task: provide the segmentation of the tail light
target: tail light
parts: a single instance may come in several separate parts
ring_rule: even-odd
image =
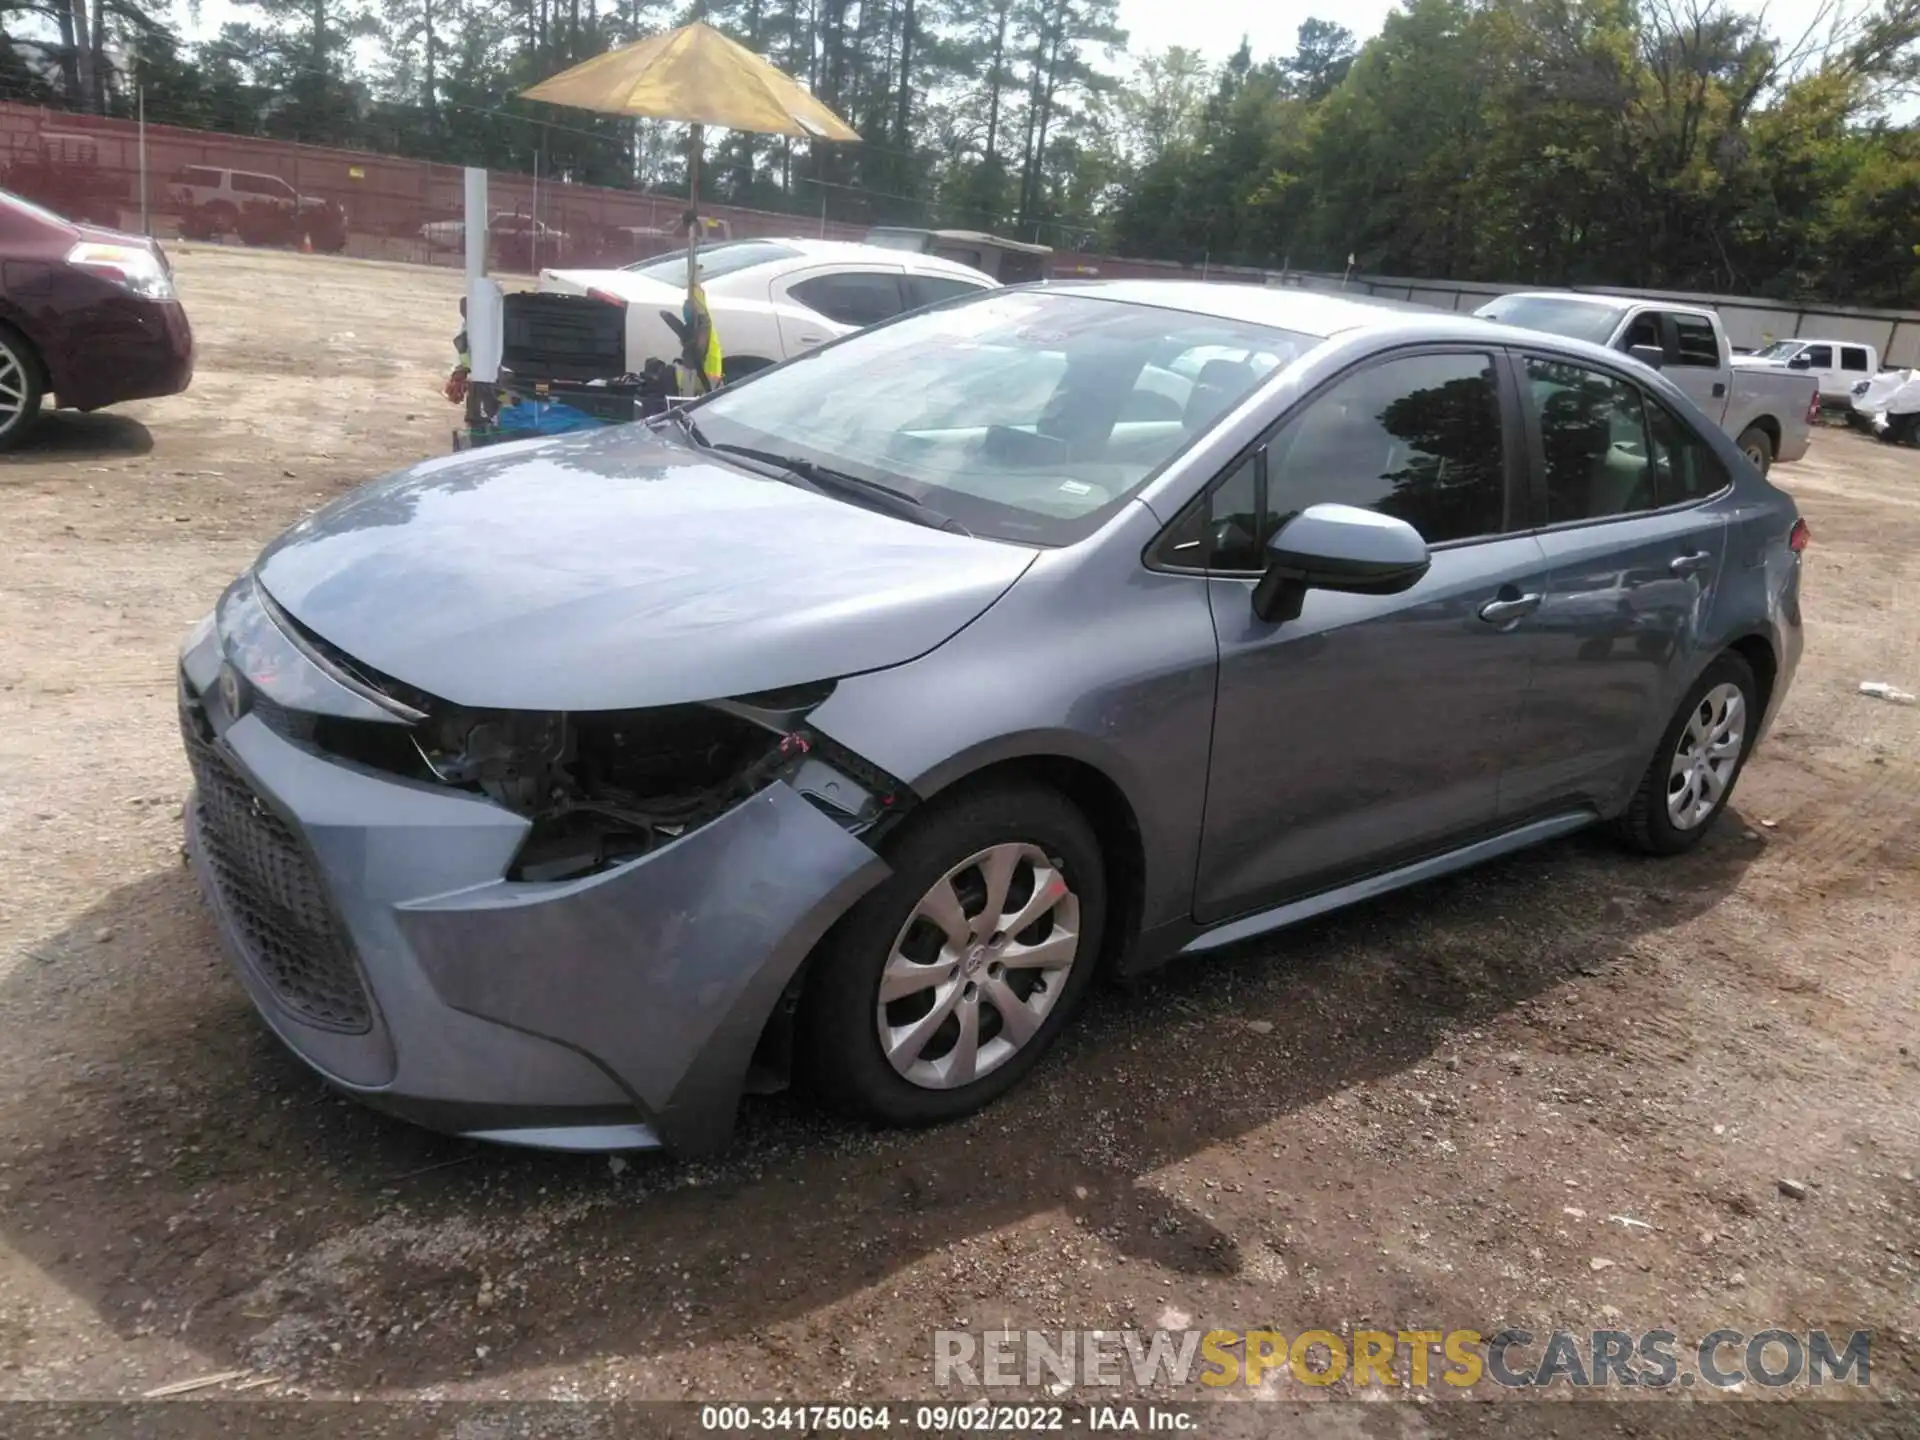
[[[1810,529],[1803,518],[1796,518],[1788,536],[1789,549],[1796,554],[1804,552],[1811,538]]]
[[[1819,422],[1821,410],[1821,396],[1817,382],[1809,401],[1806,417],[1807,423],[1811,425]]]
[[[589,288],[586,293],[589,298],[599,301],[624,307],[627,302],[624,298],[599,288]]]

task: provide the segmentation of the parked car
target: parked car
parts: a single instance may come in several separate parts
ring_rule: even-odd
[[[1858,342],[1814,339],[1777,340],[1745,356],[1736,356],[1735,365],[1785,368],[1810,374],[1817,384],[1823,405],[1844,406],[1849,403],[1853,386],[1874,375],[1879,369],[1879,355],[1876,347]]]
[[[1683,852],[1709,831],[1790,684],[1801,652],[1800,523],[1793,500],[1756,472],[1669,379],[1610,350],[1564,338],[1303,291],[1144,280],[991,291],[856,334],[647,423],[433,459],[336,501],[275,541],[186,638],[178,698],[197,793],[188,809],[189,848],[245,987],[274,1032],[336,1086],[397,1113],[483,1139],[559,1147],[710,1149],[726,1141],[742,1089],[798,1073],[837,1103],[889,1123],[966,1114],[1020,1081],[1067,1026],[1096,978],[1186,960],[1358,900],[1604,821],[1644,851]],[[1136,396],[1192,372],[1182,414],[1127,420]]]
[[[1857,382],[1851,392],[1848,417],[1849,424],[1891,443],[1910,443],[1920,438],[1920,371],[1909,369],[1883,371],[1871,379]]]
[[[209,236],[234,231],[243,211],[251,207],[268,208],[293,215],[325,204],[320,199],[304,196],[285,180],[269,173],[200,166],[183,166],[174,172],[167,190],[171,204],[183,214],[183,232],[192,227]]]
[[[567,232],[524,214],[501,212],[492,216],[488,224],[489,244],[495,263],[507,268],[527,269],[539,259],[564,256],[569,240]],[[465,223],[461,218],[423,223],[418,233],[432,251],[460,251],[465,246]]]
[[[1798,461],[1810,446],[1812,424],[1818,419],[1819,393],[1810,376],[1734,365],[1720,318],[1711,310],[1621,297],[1568,292],[1517,292],[1500,297],[1474,312],[1480,317],[1600,344],[1631,355],[1658,368],[1735,441],[1741,451],[1764,475],[1773,463]]]
[[[90,411],[121,402],[175,394],[189,386],[193,369],[192,333],[173,286],[171,267],[162,249],[148,238],[78,223],[5,190],[0,192],[0,450],[11,448],[26,436],[49,397],[62,408]]]
[[[854,243],[805,239],[744,239],[699,250],[702,284],[731,381],[907,310],[996,286],[991,276],[938,257]],[[678,318],[686,287],[685,249],[616,270],[543,269],[538,284],[543,291],[598,295],[627,303],[629,370],[639,374],[648,358],[673,359],[681,347],[670,318]]]

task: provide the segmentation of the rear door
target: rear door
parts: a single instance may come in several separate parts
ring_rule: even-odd
[[[1165,537],[1165,567],[1205,570],[1220,653],[1215,725],[1195,910],[1202,923],[1250,912],[1450,845],[1495,825],[1499,776],[1531,674],[1532,610],[1543,600],[1545,573],[1540,544],[1515,526],[1508,498],[1524,472],[1517,410],[1500,353],[1470,346],[1399,353],[1363,364],[1324,387],[1230,470]],[[1375,596],[1309,591],[1298,618],[1276,625],[1254,615],[1251,599],[1269,536],[1298,511],[1321,501],[1359,505],[1408,520],[1432,546],[1431,572],[1403,595]]]
[[[890,319],[909,307],[902,283],[904,266],[863,263],[856,265],[818,266],[780,276],[770,282],[769,292],[778,309],[780,337],[786,356],[802,353],[840,335]]]
[[[1716,457],[1679,416],[1621,371],[1526,351],[1515,356],[1529,435],[1532,515],[1549,570],[1544,603],[1535,620],[1537,666],[1501,785],[1500,812],[1513,817],[1574,803],[1609,805],[1628,778],[1636,779],[1677,698],[1694,635],[1718,582],[1725,546],[1725,518],[1711,498],[1730,484]]]
[[[1701,315],[1678,311],[1660,311],[1659,315],[1666,359],[1664,370],[1670,380],[1718,424],[1724,420],[1729,394],[1730,369],[1727,356],[1723,354],[1719,333],[1712,321]]]

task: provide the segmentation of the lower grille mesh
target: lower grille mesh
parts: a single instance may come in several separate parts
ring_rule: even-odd
[[[372,1012],[349,944],[302,843],[183,715],[183,735],[196,786],[199,836],[223,906],[258,973],[292,1012],[316,1027],[356,1034],[370,1029]]]

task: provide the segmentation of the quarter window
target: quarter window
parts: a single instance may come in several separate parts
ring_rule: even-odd
[[[887,272],[846,272],[815,277],[792,285],[788,292],[794,300],[836,323],[860,327],[876,324],[900,313],[904,307],[899,274]]]
[[[1574,364],[1529,356],[1525,363],[1529,393],[1539,421],[1549,525],[1597,519],[1654,509],[1659,505],[1647,434],[1645,410],[1639,391],[1623,380]]]
[[[1718,368],[1721,362],[1719,343],[1712,324],[1703,317],[1675,313],[1671,318],[1674,326],[1676,345],[1673,363],[1677,365]]]
[[[1727,473],[1707,443],[1685,424],[1656,402],[1649,401],[1645,404],[1657,502],[1662,507],[1707,498],[1730,483]]]

